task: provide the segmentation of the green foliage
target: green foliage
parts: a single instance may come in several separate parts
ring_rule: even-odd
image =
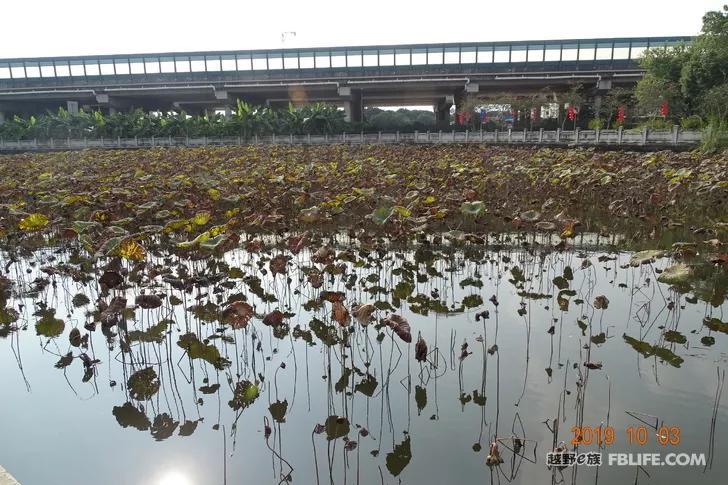
[[[610,128],[619,124],[616,120],[617,113],[620,106],[623,106],[628,116],[633,112],[636,102],[633,90],[619,87],[615,87],[608,91],[608,93],[604,96],[600,112],[596,114],[605,120],[607,124],[606,128]]]
[[[395,111],[376,108],[367,108],[364,112],[364,126],[367,131],[382,131],[389,132],[398,131],[407,132],[435,130],[435,117],[432,111],[419,110],[399,109]]]
[[[714,118],[709,121],[709,123],[703,131],[701,142],[701,150],[708,153],[721,151],[728,148],[728,121]]]
[[[604,128],[605,123],[604,122],[601,118],[595,118],[588,121],[588,128],[591,129],[600,129]]]
[[[687,130],[695,130],[702,129],[703,125],[703,119],[698,115],[692,115],[687,117],[681,118],[680,123],[681,128]]]
[[[661,118],[652,118],[648,120],[639,124],[639,128],[644,128],[654,130],[660,130],[671,129],[674,124],[669,120]]]
[[[728,82],[721,84],[713,87],[704,93],[702,97],[702,105],[701,110],[709,119],[728,120]]]
[[[335,106],[319,103],[298,107],[290,106],[285,110],[275,110],[268,107],[254,107],[238,99],[235,111],[229,119],[219,114],[199,116],[191,116],[184,112],[174,112],[150,114],[140,110],[125,113],[119,112],[106,115],[98,111],[72,114],[62,108],[56,113],[49,112],[37,117],[22,118],[17,116],[0,126],[0,138],[11,139],[115,138],[152,137],[198,137],[241,136],[247,139],[256,135],[285,134],[324,134],[339,133],[349,128],[344,113]]]
[[[635,94],[640,108],[646,115],[656,116],[662,101],[668,101],[671,115],[693,114],[724,119],[728,116],[728,102],[725,95],[728,91],[728,72],[725,67],[728,63],[728,6],[724,6],[722,11],[713,11],[706,13],[703,19],[702,33],[694,39],[690,45],[680,45],[672,48],[652,49],[647,52],[641,62],[646,71],[644,78],[638,83]]]
[[[667,101],[672,112],[678,111],[682,111],[683,100],[678,83],[672,80],[658,76],[649,71],[638,83],[635,89],[635,97],[637,101],[637,106],[642,114],[652,117],[657,117],[659,114],[659,109],[663,102]]]

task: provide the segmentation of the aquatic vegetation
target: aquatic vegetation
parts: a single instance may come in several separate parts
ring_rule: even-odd
[[[384,237],[353,238],[337,232],[329,235],[266,236],[241,233],[239,246],[226,251],[180,250],[175,244],[148,238],[143,260],[86,250],[75,238],[53,248],[25,251],[20,259],[5,252],[0,343],[33,344],[33,356],[27,347],[23,359],[46,360],[56,379],[67,379],[100,397],[107,393],[100,384],[107,379],[113,391],[110,422],[150,437],[150,443],[193,436],[205,442],[206,430],[222,431],[234,453],[227,458],[230,476],[252,473],[246,456],[259,448],[272,454],[277,477],[308,483],[309,454],[292,453],[275,442],[284,433],[295,449],[305,445],[312,449],[315,460],[313,474],[330,474],[334,482],[343,481],[348,454],[362,453],[356,466],[362,477],[379,479],[378,467],[391,477],[413,476],[439,461],[422,441],[427,435],[450,441],[457,450],[458,436],[465,434],[465,448],[482,466],[503,467],[503,473],[542,477],[552,473],[543,467],[510,470],[509,460],[526,460],[536,443],[528,437],[546,429],[537,413],[524,418],[524,431],[495,431],[487,422],[508,410],[507,399],[516,399],[518,413],[549,403],[573,420],[580,419],[569,410],[585,406],[587,388],[590,396],[587,406],[601,417],[609,405],[604,389],[586,383],[608,376],[616,392],[654,393],[649,386],[636,387],[626,375],[629,366],[650,367],[657,377],[691,374],[720,358],[728,342],[721,315],[725,308],[726,270],[696,253],[683,260],[682,244],[675,249],[632,253],[603,250],[600,241],[613,241],[595,234],[583,234],[572,248],[561,249],[549,243],[560,238],[528,231],[490,235],[488,243],[471,242],[454,233],[415,238],[403,244]],[[654,276],[671,275],[675,266],[690,265],[690,285]],[[291,423],[311,430],[312,439],[285,433]],[[517,392],[498,390],[516,380],[524,389]],[[621,339],[616,319],[630,315]],[[251,428],[270,418],[261,438]],[[28,324],[35,324],[38,336],[21,332]],[[382,410],[379,424],[368,410]],[[236,451],[236,441],[245,439],[244,451]],[[502,358],[518,369],[515,373],[504,367]],[[542,364],[546,374],[528,372]],[[345,455],[329,454],[337,444]],[[242,462],[246,471],[237,470],[234,460]],[[449,428],[436,427],[442,416]],[[408,418],[409,403],[418,411]],[[31,339],[41,340],[41,353]],[[562,412],[555,405],[565,399]],[[696,349],[710,358],[695,356]]]
[[[362,483],[436,481],[479,481],[490,472],[535,484],[575,472],[545,468],[541,452],[566,438],[568,428],[608,420],[623,428],[635,422],[623,410],[639,405],[642,412],[674,420],[673,395],[689,395],[697,430],[684,436],[691,447],[705,444],[716,365],[725,366],[727,275],[719,159],[698,161],[693,154],[626,154],[626,163],[609,153],[492,148],[404,147],[258,147],[223,149],[17,155],[1,166],[0,313],[0,365],[4,403],[21,403],[24,412],[0,413],[29,428],[50,409],[36,390],[48,388],[56,400],[53,411],[61,425],[83,426],[90,442],[133,440],[134,447],[114,447],[115,456],[127,459],[132,448],[151,456],[118,482],[138,482],[154,468],[160,441],[188,440],[206,477],[215,483],[242,477],[253,482],[345,483],[356,474]],[[693,179],[671,185],[661,173],[640,168],[646,181],[628,185],[638,164],[652,166],[703,163],[709,190],[702,200]],[[571,181],[568,189],[553,182],[553,170],[593,170],[610,164],[622,186],[596,195],[592,182]],[[621,233],[617,221],[666,233],[682,222],[686,241]],[[50,446],[63,458],[68,434],[58,432],[35,446]],[[1,449],[4,459],[21,460],[15,447]],[[75,470],[53,466],[56,476],[75,478]],[[22,473],[41,478],[45,470],[33,466]],[[620,484],[621,476],[603,475],[599,482]],[[688,220],[687,211],[705,202],[705,209]],[[658,218],[658,198],[665,206],[666,220]],[[660,479],[689,477],[674,470]]]
[[[723,155],[709,157],[698,153],[640,153],[466,146],[341,146],[307,147],[251,146],[234,148],[166,149],[131,151],[93,151],[0,156],[0,236],[37,246],[42,235],[52,234],[58,239],[76,239],[88,250],[138,261],[144,260],[147,240],[160,236],[174,243],[181,250],[219,251],[236,246],[239,233],[343,229],[373,231],[401,238],[426,231],[462,230],[481,234],[486,227],[511,227],[557,232],[566,239],[586,230],[611,233],[627,228],[639,228],[645,237],[658,238],[660,233],[678,227],[712,236],[726,230],[728,199],[728,159]]]

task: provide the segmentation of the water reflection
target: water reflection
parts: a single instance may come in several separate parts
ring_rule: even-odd
[[[194,483],[183,473],[179,471],[175,470],[171,470],[164,473],[156,482],[157,485],[194,485]]]
[[[101,459],[88,465],[109,483],[144,482],[148,477],[160,483],[193,483],[190,477],[203,477],[201,483],[436,483],[478,481],[528,483],[592,483],[712,481],[727,469],[722,462],[703,469],[546,468],[544,454],[564,442],[569,449],[612,451],[664,451],[654,440],[642,447],[628,444],[624,429],[641,424],[635,416],[655,417],[653,436],[662,423],[682,427],[681,450],[721,456],[727,446],[714,431],[726,425],[725,402],[720,402],[715,370],[726,366],[725,272],[700,259],[684,260],[691,267],[690,277],[670,285],[656,281],[675,261],[657,254],[636,263],[632,254],[604,251],[597,240],[582,239],[578,248],[556,251],[547,240],[531,235],[503,235],[484,247],[454,232],[440,241],[422,240],[400,248],[375,240],[307,236],[308,243],[251,239],[240,249],[217,254],[170,251],[161,241],[144,263],[105,258],[98,261],[72,248],[54,248],[21,256],[5,254],[0,351],[0,375],[5,395],[0,410],[5,436],[22,443],[35,435],[41,449],[54,450],[53,472],[36,467],[23,449],[0,444],[1,455],[15,475],[29,483],[73,483],[74,469],[65,464],[76,452],[64,444],[66,433],[84,431],[83,450],[112,449],[125,470],[109,476],[110,462]],[[573,426],[614,426],[620,442],[611,450],[604,444],[571,445]],[[189,474],[174,467],[159,477],[159,463],[188,463]]]

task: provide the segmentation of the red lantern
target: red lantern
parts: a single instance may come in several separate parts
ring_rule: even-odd
[[[568,120],[572,121],[575,120],[577,113],[576,109],[574,107],[570,105],[567,110],[567,116]]]
[[[626,117],[625,114],[625,110],[624,106],[619,106],[617,112],[616,118],[617,122],[622,123],[624,122]]]
[[[660,106],[660,114],[661,116],[666,117],[669,113],[669,105],[667,100],[664,100]]]

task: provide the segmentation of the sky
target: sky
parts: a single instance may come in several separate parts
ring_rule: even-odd
[[[371,0],[364,2],[326,1],[248,0],[204,2],[197,0],[127,0],[111,2],[107,0],[0,0],[0,18],[2,26],[0,58],[216,50],[236,50],[265,48],[448,42],[494,41],[639,36],[691,35],[699,33],[702,15],[707,11],[720,9],[726,0],[551,0],[482,1],[476,2],[419,2],[388,0]]]

